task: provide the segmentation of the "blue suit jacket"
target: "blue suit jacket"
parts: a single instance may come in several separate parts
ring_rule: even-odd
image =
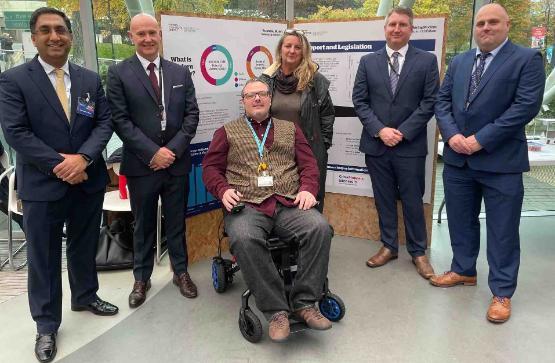
[[[86,169],[89,179],[79,185],[86,193],[94,193],[105,189],[108,179],[108,175],[102,153],[112,133],[110,112],[98,74],[69,62],[69,69],[71,81],[71,122],[69,123],[53,86],[36,56],[29,62],[9,70],[0,75],[0,120],[6,140],[17,153],[16,166],[17,188],[19,197],[24,200],[33,201],[54,201],[63,197],[70,185],[56,177],[51,170],[64,159],[59,153],[73,154],[78,153],[85,154],[94,161]],[[93,118],[76,113],[78,98],[88,98],[96,104]]]
[[[146,176],[155,172],[148,165],[160,147],[165,146],[175,153],[176,159],[172,165],[166,169],[172,175],[184,175],[190,171],[191,165],[189,146],[191,141],[195,134],[199,119],[199,111],[196,99],[194,86],[188,69],[162,58],[161,62],[167,124],[165,132],[161,132],[161,119],[158,107],[158,101],[150,80],[136,55],[135,55],[112,67],[108,71],[107,94],[112,112],[115,131],[123,142],[121,173],[128,176]]]
[[[402,68],[395,94],[391,92],[386,48],[382,48],[376,52],[363,56],[360,61],[354,85],[352,98],[355,111],[363,125],[359,151],[374,156],[380,156],[389,148],[376,135],[384,126],[395,128],[403,133],[404,140],[392,149],[397,155],[406,157],[425,156],[427,152],[427,124],[433,115],[433,110],[436,94],[439,87],[439,76],[437,60],[434,54],[419,49],[409,45],[405,61]]]
[[[484,73],[477,92],[466,104],[472,69],[475,61],[476,50],[474,49],[457,56],[451,62],[438,95],[438,101],[435,107],[436,118],[445,144],[443,156],[445,163],[460,167],[467,163],[471,169],[490,172],[511,173],[529,171],[529,166],[525,126],[539,111],[544,91],[545,79],[542,56],[538,51],[518,46],[508,41],[493,59]],[[474,135],[483,149],[469,156],[457,153],[450,148],[447,142],[452,136],[459,133],[468,136]]]

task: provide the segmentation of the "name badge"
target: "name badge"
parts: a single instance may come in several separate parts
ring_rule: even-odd
[[[77,108],[76,113],[90,118],[94,117],[95,107],[95,102],[91,101],[89,101],[89,98],[84,99],[80,97],[79,97],[77,101]]]
[[[269,187],[273,186],[273,176],[271,176],[265,175],[267,176],[259,176],[257,179],[258,188],[259,187]]]

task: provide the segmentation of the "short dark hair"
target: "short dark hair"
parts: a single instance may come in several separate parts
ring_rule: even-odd
[[[44,14],[54,14],[62,17],[69,32],[72,33],[71,24],[70,20],[65,13],[57,9],[50,7],[42,7],[35,10],[32,14],[29,23],[30,31],[34,34],[36,24],[39,17]]]
[[[393,7],[388,13],[385,19],[385,24],[387,25],[390,16],[394,13],[408,16],[410,25],[413,26],[414,13],[413,12],[411,8],[401,7]]]
[[[246,81],[241,92],[241,97],[244,97],[244,90],[246,87],[248,85],[252,83],[260,83],[264,84],[267,88],[269,93],[270,93],[270,97],[272,95],[272,91],[270,88],[270,86],[267,81],[257,77],[258,78],[253,78]]]

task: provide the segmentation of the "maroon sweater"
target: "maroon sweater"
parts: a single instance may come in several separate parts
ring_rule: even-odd
[[[225,175],[227,167],[227,157],[229,146],[224,126],[215,131],[207,153],[204,158],[202,163],[203,171],[203,181],[209,192],[221,200],[226,190],[232,188],[227,182]],[[316,197],[319,187],[319,172],[317,164],[309,145],[307,141],[299,127],[295,124],[295,159],[299,173],[300,179],[300,186],[298,192],[307,191]],[[284,197],[275,194],[258,204],[246,203],[261,212],[271,217],[274,215],[277,201],[287,207],[294,207],[293,201]],[[251,121],[252,126],[261,141],[268,123],[269,119],[259,123]],[[266,148],[272,147],[274,138],[274,127],[272,122],[265,144]]]

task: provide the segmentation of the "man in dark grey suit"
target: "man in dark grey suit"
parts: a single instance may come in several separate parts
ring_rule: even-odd
[[[185,210],[189,188],[188,176],[191,166],[189,145],[196,132],[199,116],[194,87],[188,69],[161,58],[159,54],[161,31],[155,18],[147,14],[138,14],[131,20],[129,35],[136,48],[136,54],[108,70],[107,93],[112,112],[115,130],[123,142],[121,173],[127,176],[132,211],[135,218],[134,245],[134,273],[135,282],[129,298],[129,307],[137,307],[143,303],[149,288],[154,259],[153,245],[155,241],[158,201],[161,197],[169,255],[174,271],[173,281],[185,297],[192,298],[197,297],[197,289],[187,271],[188,260],[184,234],[185,228]]]
[[[414,47],[408,44],[412,32],[413,14],[409,8],[395,8],[390,11],[385,20],[384,30],[386,39],[386,47],[362,57],[358,68],[352,97],[355,110],[363,125],[363,129],[360,142],[360,151],[366,154],[365,159],[371,179],[383,245],[379,252],[367,261],[368,267],[379,267],[398,256],[398,235],[397,198],[401,200],[406,231],[407,249],[420,275],[428,280],[434,273],[425,254],[427,246],[427,236],[422,199],[425,188],[425,162],[427,151],[427,123],[432,117],[435,98],[439,85],[439,75],[436,57],[432,54]]]

